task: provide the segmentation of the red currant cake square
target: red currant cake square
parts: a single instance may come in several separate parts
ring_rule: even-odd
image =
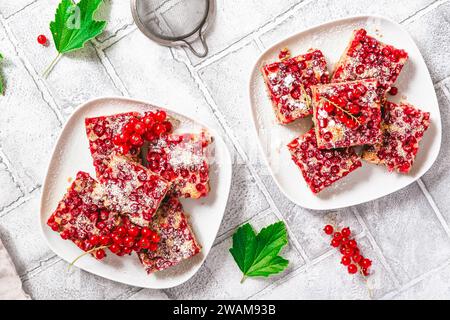
[[[312,114],[311,102],[311,91],[310,87],[317,84],[329,82],[329,75],[325,58],[320,50],[311,49],[305,54],[290,58],[290,57],[285,58],[280,61],[264,65],[261,69],[266,85],[278,122],[282,124],[287,124],[292,122],[299,118],[303,118]]]
[[[213,141],[207,132],[204,131],[199,134],[193,134],[189,133],[183,134],[171,134],[162,136],[149,144],[147,156],[148,166],[153,172],[157,173],[167,180],[172,182],[172,195],[179,197],[192,198],[196,199],[207,195],[210,189],[209,182],[209,168],[207,150],[208,145]]]
[[[334,74],[332,76],[331,82],[340,82],[357,80],[362,79],[377,79],[379,83],[379,93],[381,98],[388,91],[395,82],[408,58],[408,54],[405,51],[383,43],[373,37],[367,35],[367,31],[363,29],[355,30],[348,46],[335,68]]]
[[[158,271],[164,270],[198,254],[201,250],[201,246],[197,241],[193,232],[189,225],[188,220],[179,201],[176,197],[168,197],[163,203],[152,220],[152,226],[159,236],[159,243],[156,251],[144,250],[138,253],[140,260],[149,274]]]
[[[98,194],[103,196],[104,203],[105,207],[113,211],[125,214],[129,217],[130,221],[140,226],[147,226],[151,220],[153,215],[160,205],[170,187],[170,183],[157,174],[152,172],[140,164],[135,162],[130,161],[127,157],[117,154],[113,154],[107,168],[100,178],[101,185],[96,190]]]
[[[408,173],[412,166],[415,158],[418,152],[419,142],[428,128],[430,123],[430,113],[422,111],[418,109],[406,102],[399,104],[386,102],[385,107],[385,113],[382,124],[383,134],[383,139],[381,143],[371,146],[367,146],[363,152],[362,158],[369,162],[377,164],[384,164],[390,172],[396,170],[401,173]]]
[[[381,112],[379,98],[377,91],[377,81],[373,79],[366,79],[357,81],[328,84],[315,86],[312,88],[313,94],[313,119],[316,131],[318,147],[321,149],[329,149],[379,143],[381,140]]]
[[[353,148],[345,148],[329,150],[322,150],[318,148],[315,132],[313,128],[302,136],[293,140],[288,146],[292,159],[300,169],[305,180],[313,193],[317,194],[337,181],[346,176],[351,172],[362,166],[359,156],[355,152]]]
[[[59,232],[63,239],[69,239],[79,246],[82,250],[86,251],[91,249],[92,245],[89,240],[93,236],[98,236],[105,230],[110,230],[120,224],[121,218],[117,213],[105,210],[102,206],[102,201],[94,192],[97,182],[85,172],[78,172],[76,178],[71,185],[53,213],[48,220],[47,223],[54,231]]]
[[[94,166],[96,170],[97,177],[100,177],[108,166],[109,158],[116,148],[114,142],[114,138],[122,133],[124,126],[128,124],[130,120],[138,118],[140,114],[136,112],[129,112],[120,114],[85,119],[85,124],[87,136],[89,141],[90,149],[94,162]],[[120,150],[122,154],[126,155],[135,161],[138,161],[139,148],[134,147],[126,150]]]

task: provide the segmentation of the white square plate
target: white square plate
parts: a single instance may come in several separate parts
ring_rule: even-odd
[[[405,187],[418,179],[431,167],[438,155],[441,142],[441,119],[436,95],[430,75],[421,53],[410,36],[402,26],[383,17],[371,16],[362,16],[343,19],[326,23],[298,33],[274,45],[263,53],[257,61],[251,74],[249,91],[251,112],[260,145],[274,180],[285,195],[293,202],[305,208],[321,210],[335,209],[364,203],[387,195]],[[353,172],[318,195],[312,193],[305,182],[298,167],[294,163],[286,146],[291,141],[308,130],[312,125],[311,117],[299,120],[287,126],[277,124],[260,70],[264,63],[276,61],[279,51],[287,46],[293,55],[304,53],[311,48],[321,49],[327,59],[330,73],[346,47],[353,31],[358,28],[364,28],[372,35],[384,42],[407,51],[410,57],[395,85],[400,91],[396,97],[387,97],[392,101],[397,102],[403,97],[418,108],[431,113],[431,125],[420,144],[420,148],[414,166],[408,175],[388,172],[384,166],[378,166],[363,162],[363,167]]]
[[[164,271],[148,275],[139,261],[137,255],[118,257],[107,250],[107,257],[103,260],[99,261],[89,256],[84,257],[76,262],[76,266],[84,270],[111,280],[135,286],[155,289],[168,288],[179,285],[191,278],[198,270],[204,261],[212,246],[219,228],[226,206],[231,185],[232,171],[231,159],[227,146],[215,129],[206,126],[195,120],[165,108],[157,107],[145,102],[123,98],[102,98],[89,101],[77,108],[65,125],[56,144],[42,189],[41,207],[39,220],[44,237],[53,251],[67,262],[71,262],[83,252],[70,241],[65,241],[60,238],[59,234],[51,230],[45,223],[65,193],[69,185],[68,178],[74,177],[79,170],[88,172],[95,178],[94,169],[85,130],[84,118],[134,111],[142,112],[163,109],[170,115],[181,121],[180,127],[176,128],[176,132],[200,132],[201,128],[206,128],[214,139],[211,149],[212,156],[210,170],[211,192],[207,197],[195,200],[191,199],[181,199],[185,210],[189,214],[192,227],[197,238],[202,247],[202,251],[198,255]]]

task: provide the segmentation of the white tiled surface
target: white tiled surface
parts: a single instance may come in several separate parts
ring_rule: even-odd
[[[55,54],[54,45],[44,48],[36,43],[35,38],[40,32],[50,36],[47,26],[59,1],[53,0],[0,1],[0,50],[6,58],[1,69],[7,85],[6,95],[0,99],[0,236],[10,252],[24,283],[24,288],[35,299],[56,298],[79,299],[170,299],[183,298],[368,299],[450,298],[450,201],[448,195],[450,142],[446,133],[450,126],[450,39],[448,32],[450,21],[450,0],[375,1],[371,0],[344,1],[324,0],[254,1],[218,0],[216,21],[208,35],[211,52],[208,58],[201,60],[182,49],[167,49],[150,42],[133,25],[127,0],[107,0],[99,15],[110,19],[106,32],[82,50],[64,57],[46,81],[40,77],[42,70]],[[260,52],[272,43],[302,29],[328,20],[356,14],[373,14],[384,15],[403,24],[416,40],[429,66],[438,96],[443,121],[444,133],[441,153],[435,165],[419,182],[397,193],[370,203],[333,212],[317,212],[303,209],[289,202],[279,191],[260,160],[247,110],[246,90],[249,68]],[[115,283],[67,266],[47,248],[38,230],[37,215],[41,183],[53,144],[66,118],[80,102],[101,95],[116,94],[145,99],[201,117],[204,122],[219,124],[235,160],[232,193],[218,238],[203,267],[190,281],[178,287],[163,291],[143,290]],[[240,275],[228,251],[234,228],[245,221],[251,221],[257,228],[278,219],[285,219],[290,231],[290,244],[284,253],[291,260],[291,266],[284,274],[268,279],[249,279],[243,285],[239,284]],[[373,258],[375,274],[370,280],[371,294],[361,278],[348,276],[339,263],[339,255],[328,246],[328,240],[321,232],[321,227],[330,219],[352,227],[367,255]]]

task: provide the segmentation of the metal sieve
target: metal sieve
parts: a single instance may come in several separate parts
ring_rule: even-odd
[[[204,36],[210,22],[214,13],[214,0],[131,0],[131,7],[133,18],[137,26],[147,37],[161,45],[168,46],[186,46],[198,57],[205,57],[208,52],[208,48]],[[199,51],[193,47],[193,43],[199,40],[202,46],[201,51]]]

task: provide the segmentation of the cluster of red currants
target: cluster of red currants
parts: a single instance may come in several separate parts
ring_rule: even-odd
[[[92,235],[87,241],[90,245],[91,248],[85,248],[92,252],[93,255],[98,259],[103,259],[106,255],[104,248],[107,248],[116,255],[121,256],[129,254],[133,251],[139,252],[137,251],[145,250],[156,251],[161,237],[154,231],[146,227],[140,227],[128,223],[117,227],[109,234],[99,235]]]
[[[330,225],[326,225],[324,228],[324,232],[328,235],[332,235],[331,247],[339,248],[342,255],[341,264],[347,267],[348,272],[351,274],[355,274],[359,270],[362,275],[367,276],[370,274],[369,269],[372,265],[372,261],[368,259],[361,255],[360,250],[356,241],[351,237],[351,233],[350,228],[346,227],[339,231],[334,232],[334,228]]]
[[[124,126],[120,133],[113,137],[113,142],[117,147],[120,154],[128,154],[131,148],[136,147],[141,147],[144,143],[145,140],[152,141],[164,134],[171,133],[173,128],[171,123],[167,118],[166,112],[161,110],[154,112],[148,112],[141,118],[131,118]]]

